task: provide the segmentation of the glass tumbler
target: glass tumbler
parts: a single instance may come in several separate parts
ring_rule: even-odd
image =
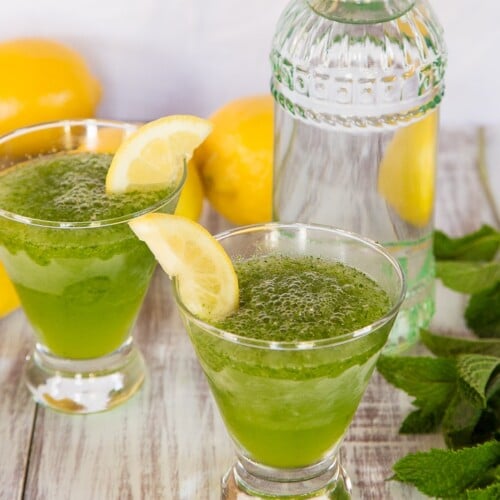
[[[237,461],[222,479],[222,499],[259,498],[345,498],[350,489],[350,481],[338,460],[339,447],[367,386],[379,355],[384,346],[405,293],[405,281],[399,264],[385,249],[372,241],[345,231],[316,225],[270,223],[237,229],[219,234],[217,238],[234,261],[263,255],[312,256],[342,263],[365,273],[389,295],[391,305],[387,313],[372,323],[352,332],[336,336],[332,329],[331,337],[314,340],[275,341],[243,336],[221,329],[194,316],[183,303],[174,282],[175,296],[181,315],[222,417],[236,448]]]

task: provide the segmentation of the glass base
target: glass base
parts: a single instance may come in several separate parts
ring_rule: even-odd
[[[42,405],[62,412],[74,414],[84,414],[104,411],[112,408],[126,401],[140,388],[145,376],[145,364],[142,356],[130,339],[117,350],[106,356],[97,359],[71,360],[60,358],[53,355],[38,343],[32,354],[27,357],[24,374],[25,380],[36,401]]]
[[[351,481],[335,456],[313,466],[297,469],[277,469],[260,465],[244,457],[240,457],[234,465],[223,477],[221,486],[222,490],[221,500],[268,499],[313,499],[346,500],[351,498],[350,494],[352,489]]]

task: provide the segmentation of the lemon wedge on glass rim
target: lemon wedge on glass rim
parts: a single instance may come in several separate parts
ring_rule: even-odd
[[[187,115],[172,115],[148,123],[142,126],[124,140],[114,155],[106,177],[106,193],[123,193],[127,191],[161,189],[178,183],[183,175],[185,165],[191,158],[195,149],[202,143],[212,130],[212,126],[209,121],[195,116]]]
[[[129,222],[130,226],[139,239],[146,243],[164,270],[171,278],[175,277],[178,281],[178,293],[184,304],[191,313],[200,318],[209,321],[220,321],[239,307],[239,288],[237,276],[230,258],[220,243],[202,225],[180,216],[158,213],[148,213]]]

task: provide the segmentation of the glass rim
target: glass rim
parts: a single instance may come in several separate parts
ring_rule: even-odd
[[[184,159],[184,166],[182,176],[175,188],[167,197],[161,199],[155,203],[140,210],[115,217],[104,219],[81,221],[63,221],[39,219],[18,214],[4,209],[0,207],[0,217],[31,226],[62,229],[79,229],[105,227],[124,223],[150,212],[156,211],[166,205],[179,194],[183,187],[187,176],[187,163]],[[81,126],[87,128],[91,127],[112,128],[132,132],[138,128],[139,124],[125,121],[91,118],[93,119],[68,119],[45,122],[19,128],[0,136],[0,146],[13,139],[38,131],[59,128],[64,128]]]
[[[181,311],[193,323],[213,336],[233,343],[251,347],[270,350],[299,351],[318,349],[347,343],[366,336],[383,326],[396,316],[405,298],[407,285],[405,276],[400,264],[382,245],[371,239],[362,236],[356,233],[341,229],[324,225],[311,223],[291,223],[269,222],[242,226],[227,230],[214,235],[219,242],[234,236],[255,232],[279,230],[313,230],[334,233],[371,249],[385,258],[391,265],[399,279],[400,287],[398,298],[387,312],[375,321],[361,328],[338,336],[306,341],[274,341],[242,336],[215,326],[195,316],[183,303],[178,292],[177,279],[173,277],[173,293],[177,304]]]

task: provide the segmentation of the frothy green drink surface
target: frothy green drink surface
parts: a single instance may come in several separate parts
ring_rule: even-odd
[[[352,419],[373,371],[378,356],[388,337],[392,320],[372,332],[345,341],[307,348],[269,348],[245,342],[234,342],[207,332],[199,325],[187,322],[188,330],[228,430],[240,447],[240,451],[253,460],[272,467],[291,468],[308,466],[319,462],[336,448]],[[240,286],[240,309],[216,326],[241,336],[276,341],[301,341],[334,337],[361,328],[384,316],[393,305],[387,293],[368,277],[359,271],[341,264],[311,257],[271,255],[240,261],[235,264]]]
[[[81,153],[61,153],[30,160],[0,173],[0,208],[18,214],[32,218],[51,221],[82,222],[110,219],[134,213],[157,202],[168,195],[168,190],[156,191],[135,192],[122,195],[105,194],[105,179],[113,154]]]
[[[372,280],[362,272],[338,262],[330,262],[314,257],[292,257],[273,255],[255,258],[235,263],[240,289],[240,307],[236,312],[217,325],[220,328],[243,336],[272,341],[302,341],[322,339],[349,333],[369,324],[384,316],[390,308],[390,300],[386,293]]]
[[[25,224],[0,215],[0,256],[19,294],[24,310],[36,332],[38,341],[57,356],[73,359],[87,359],[101,357],[119,348],[127,338],[141,304],[155,266],[155,259],[145,244],[137,239],[126,222],[128,216],[141,210],[150,208],[165,199],[173,189],[111,196],[105,193],[105,178],[113,155],[88,153],[61,153],[30,160],[0,172],[0,208],[30,218],[58,222],[89,222],[124,217],[124,221],[116,224],[67,228],[58,226]],[[174,211],[176,200],[171,198],[161,211]]]

